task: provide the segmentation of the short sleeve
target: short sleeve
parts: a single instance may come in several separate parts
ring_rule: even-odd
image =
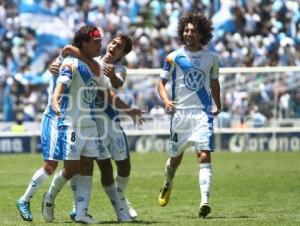
[[[65,85],[67,86],[65,87],[69,87],[71,83],[73,78],[73,74],[74,62],[66,58],[62,63],[62,64],[59,71],[59,76],[57,80],[57,83],[61,83]]]
[[[163,68],[160,74],[160,78],[163,80],[164,80],[168,81],[171,76],[172,73],[174,69],[174,65],[173,60],[171,54],[169,54],[165,59],[164,63],[163,64]]]

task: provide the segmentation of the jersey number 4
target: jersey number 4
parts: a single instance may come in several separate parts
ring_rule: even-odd
[[[173,133],[175,134],[171,134],[171,140],[175,142],[179,141],[178,140],[178,136],[177,133]]]

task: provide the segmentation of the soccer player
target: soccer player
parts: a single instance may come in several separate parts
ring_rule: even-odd
[[[53,76],[50,81],[48,89],[48,104],[43,114],[42,120],[41,135],[41,143],[44,160],[43,166],[34,173],[26,190],[22,197],[17,200],[17,207],[23,220],[28,221],[32,221],[33,219],[30,208],[30,201],[34,194],[47,179],[53,174],[57,167],[58,161],[62,159],[63,153],[59,148],[55,148],[56,141],[54,137],[49,134],[51,132],[50,127],[54,130],[57,130],[57,124],[58,120],[56,115],[53,111],[51,107],[53,92],[55,88],[57,81],[58,76]],[[94,74],[100,74],[100,69],[98,63],[93,60],[87,58],[86,62],[92,70]],[[58,63],[60,66],[64,58],[60,55],[56,60],[57,65]]]
[[[120,125],[120,121],[118,118],[118,111],[112,108],[111,103],[101,103],[98,107],[103,109],[103,111],[97,111],[97,117],[96,122],[100,132],[100,137],[103,139],[102,142],[100,155],[97,160],[97,163],[101,172],[101,182],[110,200],[111,200],[116,212],[119,221],[118,210],[116,207],[117,199],[113,190],[117,187],[118,192],[124,205],[128,210],[131,218],[137,218],[137,213],[125,196],[125,192],[129,179],[131,166],[129,152],[126,135]],[[131,39],[127,35],[121,34],[117,34],[108,45],[106,53],[101,59],[97,57],[97,61],[102,65],[103,71],[111,84],[112,87],[116,89],[123,85],[126,77],[126,67],[122,65],[123,57],[131,51],[132,47]],[[71,54],[76,57],[83,58],[77,49],[72,46],[66,46],[62,52],[63,55]],[[141,112],[132,112],[128,106],[123,105],[125,110],[133,118],[140,116]],[[113,170],[111,162],[111,159],[115,160],[117,167],[116,178],[113,177]],[[76,190],[76,177],[73,177],[71,181],[72,190]],[[49,67],[54,74],[59,66],[58,64],[53,64]],[[99,92],[100,97],[99,98],[105,101],[104,93]],[[120,102],[118,98],[112,93],[114,101]],[[70,215],[73,220],[75,215],[74,209]],[[91,176],[93,167],[89,167]]]
[[[173,186],[173,180],[177,169],[181,162],[184,151],[187,147],[194,146],[197,151],[197,155],[200,168],[199,173],[199,183],[201,195],[199,217],[205,217],[210,213],[211,209],[208,200],[210,191],[212,174],[211,153],[214,148],[213,118],[221,112],[220,89],[218,78],[218,59],[217,55],[203,48],[212,39],[212,24],[204,15],[197,13],[191,13],[180,18],[178,28],[178,34],[180,39],[183,43],[182,47],[172,52],[166,57],[158,85],[158,91],[166,109],[172,113],[170,128],[169,158],[166,163],[165,168],[165,180],[159,195],[159,204],[163,207],[168,204]],[[172,79],[172,100],[169,99],[165,86],[169,79]],[[212,98],[214,101],[217,109],[212,112]]]
[[[50,126],[46,119],[41,126],[49,129],[43,129],[42,140],[42,145],[48,146],[50,153],[58,149],[62,154],[62,160],[64,160],[64,165],[63,170],[59,171],[54,177],[48,191],[43,198],[42,211],[44,219],[48,222],[52,222],[54,218],[54,205],[56,196],[68,180],[75,174],[79,172],[84,180],[86,174],[82,169],[81,164],[83,152],[85,156],[96,157],[99,153],[98,134],[94,118],[96,94],[100,86],[106,88],[105,82],[103,78],[100,74],[93,74],[87,65],[82,61],[73,57],[68,57],[63,60],[56,83],[51,106],[49,111],[57,116],[56,121]],[[90,60],[99,55],[101,47],[102,38],[98,29],[92,26],[83,26],[75,34],[73,45],[77,47]],[[87,214],[76,220],[91,224],[92,220]]]

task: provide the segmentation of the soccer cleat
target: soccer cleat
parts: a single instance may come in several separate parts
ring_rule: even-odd
[[[122,201],[123,207],[124,205],[127,209],[131,218],[134,219],[138,216],[137,212],[136,211],[132,206],[132,205],[127,198],[123,198]]]
[[[121,208],[118,212],[117,210],[117,221],[120,222],[132,222],[132,219],[129,213],[125,208]]]
[[[82,216],[76,216],[76,214],[74,220],[76,223],[87,224],[93,224],[94,222],[94,221],[91,215],[86,214]]]
[[[73,207],[70,213],[70,215],[69,215],[71,220],[74,221],[75,221],[76,211],[77,210]]]
[[[46,222],[52,222],[54,218],[54,201],[52,200],[51,199],[47,194],[46,192],[43,197],[42,208],[42,213],[44,218]]]
[[[23,201],[22,199],[18,199],[17,202],[17,207],[20,213],[20,214],[24,221],[31,221],[33,220],[30,209],[30,202]]]
[[[159,198],[159,202],[160,206],[164,207],[165,206],[168,204],[170,197],[171,193],[171,189],[164,186],[160,191]]]
[[[201,205],[200,208],[199,213],[199,217],[205,218],[211,211],[211,208],[209,204],[207,203],[205,203]]]

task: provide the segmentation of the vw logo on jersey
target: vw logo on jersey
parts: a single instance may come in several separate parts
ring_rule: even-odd
[[[97,91],[97,84],[95,80],[91,79],[89,80],[88,80],[84,88],[83,95],[83,99],[85,103],[90,104],[94,102],[96,97]]]
[[[203,71],[199,69],[195,68],[191,68],[185,72],[184,79],[185,86],[189,89],[193,91],[196,91],[200,89],[204,86],[205,76]]]

